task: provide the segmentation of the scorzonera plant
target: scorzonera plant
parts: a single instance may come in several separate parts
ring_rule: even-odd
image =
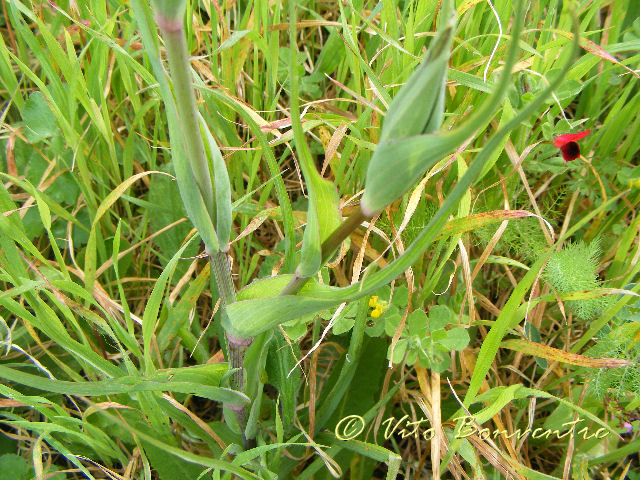
[[[263,385],[257,375],[264,367],[266,346],[279,335],[278,324],[315,315],[323,310],[356,300],[391,282],[419,258],[438,234],[470,186],[481,174],[487,160],[507,133],[538,108],[564,76],[559,73],[548,87],[493,136],[447,195],[444,203],[405,252],[384,268],[347,287],[339,288],[319,283],[316,277],[350,233],[364,221],[375,216],[404,194],[432,167],[485,127],[507,93],[511,71],[518,56],[517,40],[521,34],[525,15],[523,1],[518,2],[513,21],[510,43],[502,72],[493,92],[466,121],[452,130],[440,131],[444,112],[447,71],[455,30],[455,9],[451,0],[442,3],[437,32],[425,58],[390,104],[384,120],[379,142],[367,169],[364,193],[357,210],[344,220],[340,215],[337,187],[317,171],[307,146],[300,118],[297,70],[291,69],[290,113],[297,153],[309,200],[302,245],[295,270],[250,283],[236,292],[227,256],[232,228],[232,206],[228,174],[217,144],[197,109],[184,27],[186,0],[153,0],[153,14],[166,48],[172,92],[158,61],[154,66],[166,109],[170,133],[172,157],[180,193],[188,215],[203,241],[221,298],[222,322],[227,341],[227,359],[233,372],[230,387],[247,395],[245,405],[231,408],[235,415],[226,416],[232,427],[242,435],[246,447],[251,446],[256,435],[258,410]],[[148,7],[139,0],[134,0],[133,4],[147,52],[158,60],[158,47],[152,34]],[[296,26],[292,19],[289,33],[292,46],[296,44]],[[296,2],[290,1],[290,18],[295,20]],[[574,55],[578,36],[574,21]],[[291,65],[295,65],[296,51],[292,48]],[[224,100],[224,94],[214,92]]]

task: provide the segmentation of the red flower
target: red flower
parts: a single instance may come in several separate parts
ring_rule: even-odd
[[[580,139],[581,139],[590,134],[590,129],[587,129],[586,131],[574,134],[564,134],[559,136],[555,139],[554,146],[561,149],[562,154],[564,161],[570,161],[574,160],[580,156],[580,150],[579,145],[575,142]]]

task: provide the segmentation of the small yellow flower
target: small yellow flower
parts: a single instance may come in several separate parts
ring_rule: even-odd
[[[378,297],[379,296],[375,295],[371,297],[369,301],[369,307],[374,308],[378,305]]]
[[[383,311],[383,309],[382,305],[378,304],[378,306],[377,304],[373,310],[372,309],[371,316],[373,318],[379,318],[381,315]]]

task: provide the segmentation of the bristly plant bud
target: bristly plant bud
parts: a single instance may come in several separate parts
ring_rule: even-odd
[[[386,147],[386,143],[401,141],[419,135],[429,134],[437,131],[441,126],[443,115],[448,64],[453,36],[455,31],[455,10],[450,0],[444,2],[439,30],[425,58],[394,98],[386,113],[380,137],[380,143],[372,158],[367,171],[365,192],[361,204],[364,212],[368,215],[374,214],[405,193],[423,172],[422,168],[408,168],[404,163],[408,160],[394,150]],[[394,172],[398,174],[394,179],[388,176]]]

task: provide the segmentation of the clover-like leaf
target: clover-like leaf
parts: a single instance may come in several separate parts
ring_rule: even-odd
[[[419,350],[415,349],[409,349],[406,360],[407,365],[411,365],[415,364],[415,363],[418,358],[418,356]],[[395,356],[395,351],[394,353],[394,358]]]
[[[409,300],[409,295],[408,290],[405,286],[395,287],[391,300],[391,304],[402,308],[406,308]],[[387,298],[389,297],[384,297]]]
[[[445,347],[449,350],[454,350],[458,351],[462,350],[468,346],[470,340],[469,335],[466,329],[461,327],[457,327],[447,331],[444,339],[438,341],[439,344]]]
[[[453,317],[451,310],[447,306],[441,305],[437,305],[432,307],[429,311],[429,331],[433,333],[433,332],[444,329],[448,324],[452,323]]]
[[[435,372],[440,373],[446,371],[449,367],[451,363],[451,359],[449,355],[438,354],[435,359],[431,361],[431,367]]]
[[[392,359],[393,363],[400,363],[403,359],[408,347],[408,340],[402,337],[397,343],[393,352],[393,357]],[[391,346],[389,346],[387,358],[391,355]]]
[[[397,328],[400,323],[402,316],[398,313],[394,313],[387,316],[385,320],[385,324],[384,328],[386,335],[392,337],[394,334]]]
[[[365,333],[370,337],[380,337],[385,331],[386,321],[379,319],[374,319],[372,325],[367,325],[365,328]]]
[[[428,332],[427,323],[427,316],[423,310],[418,309],[414,311],[408,316],[407,321],[408,331],[410,336],[416,336],[420,338],[424,338]]]

